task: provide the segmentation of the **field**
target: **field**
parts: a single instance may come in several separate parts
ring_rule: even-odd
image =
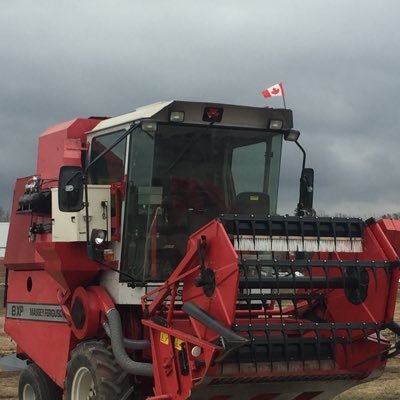
[[[352,389],[335,398],[335,400],[396,400],[400,399],[400,357],[390,360],[382,377],[377,380]],[[19,398],[17,393],[19,374],[18,372],[0,372],[0,399],[4,399],[15,400]],[[5,335],[3,330],[4,318],[4,310],[0,308],[0,356],[14,352],[15,347],[14,343]],[[400,321],[400,292],[398,298],[398,305],[396,313],[396,320]]]
[[[19,373],[17,372],[0,372],[0,399],[17,399],[17,389],[18,385]],[[6,336],[3,329],[4,323],[4,309],[0,309],[0,357],[11,353],[15,351],[15,346],[13,342]]]

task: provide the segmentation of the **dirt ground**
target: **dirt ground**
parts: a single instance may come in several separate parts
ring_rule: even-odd
[[[17,389],[18,385],[19,373],[17,372],[4,372],[0,371],[0,399],[17,399]],[[11,340],[4,332],[4,310],[0,308],[0,357],[15,352],[15,344]]]
[[[396,400],[400,399],[400,357],[393,359],[388,362],[385,372],[379,379],[359,386],[352,389],[335,398],[335,400]],[[18,399],[18,386],[19,372],[0,372],[0,399],[14,400]],[[3,329],[4,323],[4,309],[0,309],[0,356],[12,353],[15,349],[15,345],[5,334]],[[396,314],[396,321],[400,321],[400,291],[399,293]]]

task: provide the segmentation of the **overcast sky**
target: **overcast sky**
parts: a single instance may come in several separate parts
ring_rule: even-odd
[[[285,86],[287,106],[294,111],[295,127],[301,131],[301,142],[308,155],[307,164],[315,169],[315,209],[328,214],[343,213],[365,217],[400,211],[400,100],[400,1],[347,0],[215,1],[203,0],[135,1],[131,0],[101,1],[48,0],[28,1],[1,1],[0,18],[0,206],[10,209],[14,181],[17,177],[35,174],[37,139],[40,133],[53,124],[66,120],[93,115],[117,115],[156,101],[174,99],[222,102],[258,106],[282,107],[282,98],[264,99],[259,92],[281,80]],[[294,144],[284,143],[279,211],[292,214],[298,199],[298,182],[302,156]]]

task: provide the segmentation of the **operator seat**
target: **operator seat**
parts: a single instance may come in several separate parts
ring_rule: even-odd
[[[236,197],[233,203],[231,212],[235,214],[244,214],[265,215],[269,215],[270,203],[269,195],[263,192],[240,192]]]
[[[175,176],[169,178],[164,184],[163,217],[164,222],[163,227],[159,230],[161,235],[168,245],[169,248],[174,248],[183,257],[186,251],[188,236],[217,216],[222,212],[221,197],[219,190],[203,180],[193,176]]]

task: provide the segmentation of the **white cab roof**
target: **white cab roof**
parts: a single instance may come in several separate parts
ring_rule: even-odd
[[[215,107],[223,109],[223,118],[221,125],[227,126],[244,127],[259,129],[267,129],[270,120],[275,119],[283,120],[283,129],[290,129],[293,125],[291,110],[277,109],[266,107],[259,107],[203,102],[177,101],[166,101],[154,103],[146,106],[137,108],[135,111],[117,116],[101,121],[93,130],[87,133],[105,131],[120,126],[125,126],[135,121],[149,118],[167,122],[171,111],[183,111],[185,115],[184,123],[201,124],[209,124],[203,118],[203,113],[207,107]]]
[[[164,101],[155,103],[142,107],[138,107],[135,111],[110,118],[100,122],[91,132],[107,129],[115,126],[122,125],[126,124],[130,122],[142,119],[150,118],[169,105],[174,101]]]

